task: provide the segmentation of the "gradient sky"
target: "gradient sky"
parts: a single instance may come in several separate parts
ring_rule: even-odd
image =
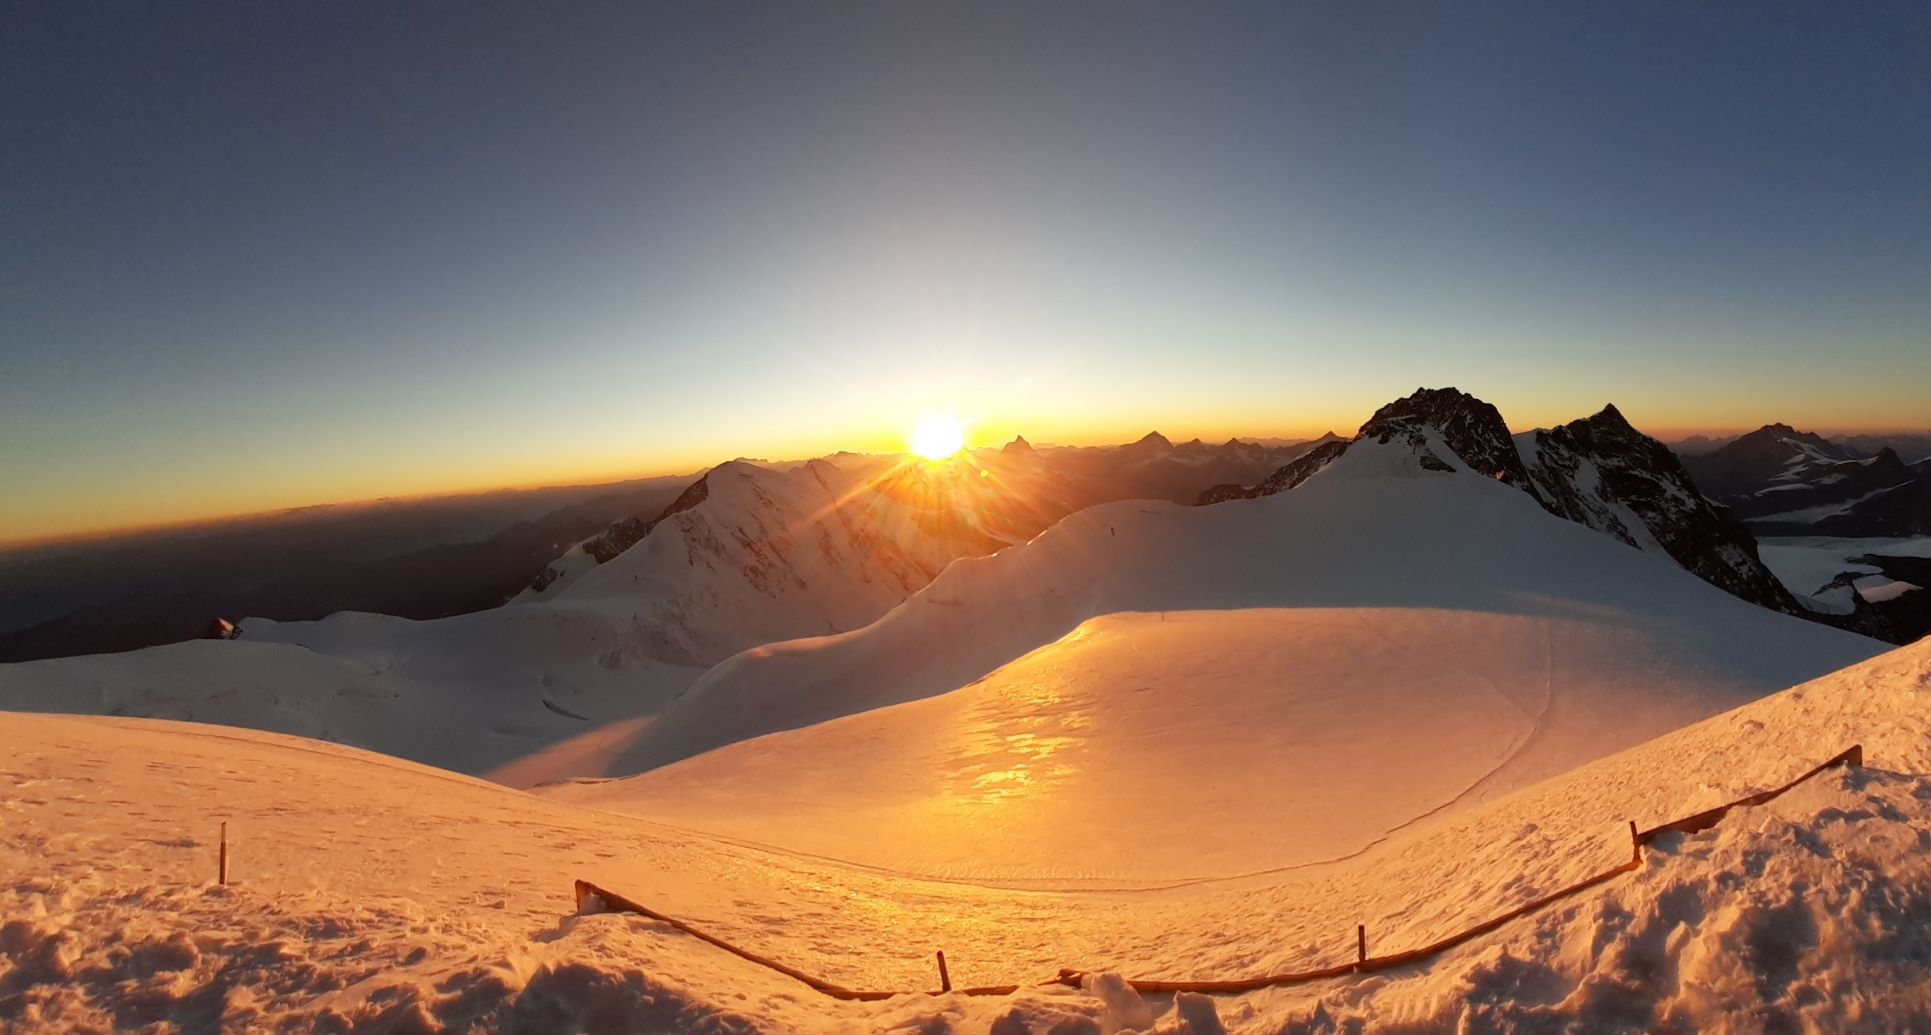
[[[897,447],[921,413],[948,410],[973,420],[980,440],[1118,441],[1155,427],[1176,437],[1344,432],[1416,385],[1454,384],[1493,401],[1518,428],[1572,419],[1612,400],[1652,432],[1748,427],[1776,419],[1827,430],[1924,428],[1931,415],[1931,4],[1544,3],[988,4],[7,4],[0,23],[0,540],[343,499],[690,469],[722,458]]]

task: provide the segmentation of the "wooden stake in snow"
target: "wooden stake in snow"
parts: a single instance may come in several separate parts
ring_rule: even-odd
[[[226,828],[227,824],[224,820],[220,826],[219,862],[218,866],[219,872],[219,883],[223,885],[228,884],[228,847],[226,837]]]
[[[952,988],[943,951],[936,952],[942,992],[950,992]]]
[[[1367,958],[1365,932],[1365,924],[1357,924],[1357,946],[1358,962],[1366,963]]]
[[[1632,862],[1639,866],[1642,860],[1641,838],[1634,820],[1629,820],[1630,833],[1632,838],[1633,854]]]

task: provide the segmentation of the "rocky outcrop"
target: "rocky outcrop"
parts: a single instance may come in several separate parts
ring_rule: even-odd
[[[1337,438],[1322,443],[1300,457],[1283,466],[1261,482],[1251,487],[1229,484],[1212,487],[1203,492],[1197,503],[1203,506],[1238,499],[1250,499],[1277,494],[1296,487],[1344,453],[1350,443]]]
[[[1698,577],[1738,597],[1785,613],[1802,614],[1803,608],[1760,560],[1754,538],[1735,516],[1703,496],[1676,455],[1658,441],[1638,432],[1612,404],[1593,416],[1554,428],[1534,431],[1516,438],[1529,475],[1529,491],[1552,513],[1608,534],[1640,549],[1659,549]]]
[[[1590,418],[1513,437],[1497,408],[1455,388],[1418,390],[1377,410],[1353,441],[1407,445],[1422,470],[1448,473],[1466,470],[1520,489],[1552,514],[1608,534],[1635,548],[1663,553],[1700,578],[1743,599],[1786,613],[1809,615],[1761,561],[1751,533],[1728,511],[1703,497],[1675,453],[1635,429],[1612,404]],[[1351,443],[1333,441],[1320,446],[1251,487],[1219,485],[1202,494],[1200,505],[1267,496],[1293,489],[1346,452]]]
[[[660,514],[650,519],[634,516],[615,523],[602,534],[584,543],[582,549],[600,564],[606,563],[643,539],[659,523],[672,515],[693,509],[708,497],[708,473],[692,484]]]
[[[1529,479],[1502,416],[1494,406],[1452,387],[1440,389],[1419,388],[1415,393],[1381,407],[1360,430],[1356,440],[1372,440],[1384,444],[1400,440],[1413,447],[1425,469],[1447,471],[1455,467],[1437,453],[1437,446],[1444,447],[1475,472],[1522,488]]]

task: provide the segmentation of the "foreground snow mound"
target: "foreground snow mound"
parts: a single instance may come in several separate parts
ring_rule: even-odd
[[[1757,697],[1765,687],[1725,673],[1717,656],[1689,639],[1618,616],[1535,617],[1463,611],[1290,609],[1105,615],[958,691],[739,743],[630,779],[549,787],[547,795],[800,851],[935,876],[964,876],[1037,886],[1073,880],[1156,883],[1301,865],[1354,855],[1422,817],[1477,803]],[[1184,835],[1150,836],[1131,816],[1187,816],[1195,821]]]
[[[1492,479],[1424,469],[1407,443],[1361,441],[1291,492],[1202,508],[1123,501],[1070,516],[1025,546],[953,564],[937,580],[872,625],[854,633],[756,648],[713,668],[613,763],[608,776],[639,772],[732,742],[956,689],[1069,632],[1088,618],[1116,612],[1281,607],[1389,607],[1468,611],[1567,620],[1595,616],[1693,648],[1699,664],[1734,685],[1766,692],[1870,656],[1882,647],[1876,641],[1765,611],[1709,586],[1661,555],[1640,553],[1596,532],[1548,514],[1530,496]],[[1461,657],[1481,651],[1470,642]]]
[[[1416,826],[1346,862],[1159,891],[1040,893],[919,879],[724,841],[611,813],[582,810],[407,763],[298,739],[161,722],[0,714],[0,817],[0,1029],[28,1031],[168,1025],[184,1030],[963,1032],[1605,1030],[1922,1030],[1931,1020],[1931,838],[1931,644],[1921,644],[1768,698],[1441,820]],[[1737,810],[1713,829],[1654,842],[1639,869],[1409,968],[1235,996],[1139,995],[1123,977],[1230,978],[1332,965],[1352,958],[1356,922],[1379,953],[1430,943],[1630,857],[1626,822],[1648,826],[1781,784],[1854,741],[1865,745],[1867,770],[1831,770],[1765,806]],[[932,987],[931,949],[945,948],[955,982],[1028,984],[1016,997],[903,996],[877,1003],[843,1003],[651,921],[621,914],[569,916],[571,876],[625,891],[723,938],[850,987],[915,990]],[[213,884],[216,822],[229,822],[234,880]],[[1155,837],[1201,824],[1196,816],[1133,815]],[[1065,965],[1094,974],[1080,989],[1030,987]]]

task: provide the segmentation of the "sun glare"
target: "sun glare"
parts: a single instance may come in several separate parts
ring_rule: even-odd
[[[929,460],[942,460],[958,452],[964,445],[964,427],[958,419],[949,415],[928,415],[921,420],[911,435],[911,448],[914,453]]]

